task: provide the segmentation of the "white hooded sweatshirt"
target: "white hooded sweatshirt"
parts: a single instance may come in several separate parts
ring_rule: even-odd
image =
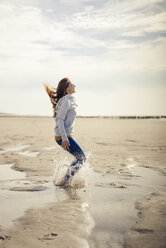
[[[76,105],[74,96],[70,94],[68,94],[60,98],[56,106],[56,115],[55,119],[56,123],[56,127],[54,128],[55,134],[55,136],[61,136],[62,140],[63,141],[68,140],[67,135],[72,135],[74,131],[74,122],[76,115]]]

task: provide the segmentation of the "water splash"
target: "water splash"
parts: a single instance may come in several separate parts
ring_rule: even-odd
[[[88,161],[88,159],[91,155],[91,152],[87,152],[86,155],[87,160],[86,161],[83,165],[80,165],[80,167],[78,171],[76,172],[74,176],[71,176],[67,183],[68,184],[65,184],[65,180],[64,178],[67,172],[67,171],[71,171],[72,168],[74,168],[69,165],[72,164],[68,162],[68,156],[67,156],[63,158],[58,161],[54,159],[54,162],[56,162],[56,166],[53,177],[53,181],[55,185],[59,186],[63,186],[63,185],[74,188],[81,188],[87,186],[88,182],[88,176],[91,171],[90,165]]]

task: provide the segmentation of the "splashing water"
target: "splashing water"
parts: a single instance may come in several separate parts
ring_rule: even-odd
[[[92,155],[91,154],[89,151],[87,154],[86,152],[86,158],[87,158],[83,165],[80,165],[80,167],[78,171],[77,172],[76,171],[74,176],[71,176],[66,185],[65,181],[66,182],[64,178],[67,172],[74,168],[74,167],[69,165],[71,164],[67,162],[68,157],[65,157],[59,161],[54,160],[55,163],[56,161],[56,167],[54,172],[53,181],[55,185],[59,186],[63,186],[63,185],[74,188],[81,188],[87,186],[88,180],[87,182],[88,176],[88,175],[90,172],[91,171],[90,166],[88,162],[88,158]]]

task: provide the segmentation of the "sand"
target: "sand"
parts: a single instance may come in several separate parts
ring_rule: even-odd
[[[47,204],[35,206],[27,209],[7,227],[1,224],[0,231],[0,247],[22,248],[39,247],[58,247],[62,248],[89,247],[130,247],[134,248],[141,247],[166,247],[165,233],[166,227],[166,196],[164,179],[166,174],[166,120],[126,120],[95,118],[77,118],[75,124],[75,131],[73,136],[83,149],[88,157],[88,164],[99,177],[96,181],[92,181],[86,187],[78,189],[61,189],[53,184],[54,171],[59,161],[67,163],[73,162],[73,157],[56,144],[54,138],[54,127],[55,123],[53,118],[36,117],[0,117],[0,165],[11,164],[13,169],[26,173],[26,181],[15,181],[7,180],[0,189],[4,195],[24,192],[24,198],[26,193],[35,194],[43,193],[38,198],[46,197],[48,191],[50,195],[54,193],[59,199],[49,199]],[[120,207],[127,206],[125,216],[130,205],[130,194],[128,198],[128,205],[122,202],[113,204],[116,200],[116,192],[122,196],[130,193],[135,194],[133,211],[130,216],[123,221],[114,217],[121,216]],[[148,175],[150,179],[154,171],[153,179],[150,191],[144,189],[140,192],[138,182],[145,183],[138,180],[143,176],[133,175],[132,166],[149,169]],[[103,208],[106,214],[113,212],[112,225],[104,215]],[[5,212],[10,214],[12,206],[8,205]],[[26,145],[23,149],[19,150],[19,146]],[[109,201],[110,193],[114,199]],[[118,221],[118,229],[114,228]],[[157,174],[159,179],[154,181]],[[119,230],[122,225],[124,230]]]

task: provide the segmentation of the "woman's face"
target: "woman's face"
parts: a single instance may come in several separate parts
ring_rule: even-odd
[[[69,85],[67,89],[67,93],[71,94],[75,93],[75,85],[69,81]]]

